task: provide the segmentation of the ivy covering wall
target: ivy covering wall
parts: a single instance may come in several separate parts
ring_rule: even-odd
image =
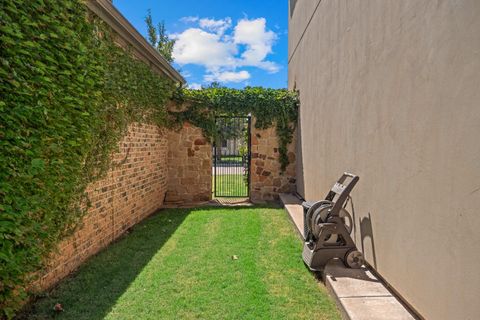
[[[177,105],[186,107],[180,109],[178,113],[174,113],[177,122],[189,121],[195,125],[203,129],[206,136],[212,138],[216,136],[215,116],[244,116],[249,114],[256,118],[255,126],[260,129],[264,129],[275,126],[279,142],[279,150],[281,169],[284,170],[288,164],[287,147],[292,141],[297,120],[299,102],[297,93],[286,89],[273,89],[258,87],[247,87],[242,90],[219,87],[212,87],[199,90],[182,89],[176,92]]]
[[[36,1],[2,0],[0,6],[0,237],[0,316],[11,317],[21,301],[27,297],[23,287],[32,280],[31,275],[40,268],[58,241],[75,226],[84,213],[87,201],[84,191],[87,184],[103,174],[109,166],[110,155],[131,121],[146,121],[163,125],[166,119],[165,102],[174,89],[174,84],[159,76],[143,63],[132,58],[128,51],[116,46],[107,28],[88,13],[82,1],[68,0],[40,0]]]
[[[133,58],[129,48],[121,48],[116,44],[109,28],[90,14],[81,0],[1,0],[0,5],[0,317],[12,317],[15,311],[28,296],[24,288],[45,262],[58,242],[75,228],[89,205],[84,190],[88,184],[102,176],[111,165],[110,156],[131,122],[145,122],[165,126],[187,120],[202,128],[208,137],[215,136],[214,117],[221,114],[242,115],[250,113],[257,118],[256,126],[260,128],[276,126],[281,146],[280,150],[282,165],[287,165],[286,147],[292,139],[297,113],[297,94],[284,90],[249,88],[243,90],[212,88],[201,90],[188,90],[176,88],[174,83],[160,76],[144,63]],[[166,110],[166,103],[173,95],[177,101],[190,105],[186,110],[169,114]]]

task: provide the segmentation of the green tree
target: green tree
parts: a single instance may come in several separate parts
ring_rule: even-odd
[[[220,82],[216,81],[211,82],[209,85],[208,85],[204,87],[202,85],[202,88],[223,88],[225,87],[221,85]]]
[[[151,10],[149,9],[145,18],[145,22],[147,26],[148,32],[148,40],[153,47],[169,62],[173,62],[173,58],[172,54],[175,41],[174,39],[170,39],[166,31],[164,20],[158,23],[157,27],[154,26],[153,20],[151,14]]]

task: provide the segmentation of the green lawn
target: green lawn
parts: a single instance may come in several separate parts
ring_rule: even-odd
[[[227,174],[225,175],[221,175],[213,176],[214,182],[213,180],[213,185],[215,188],[215,178],[216,180],[216,196],[226,197],[237,196],[243,196],[248,197],[248,189],[246,181],[244,175],[240,174],[232,175]]]
[[[283,209],[257,207],[228,208],[176,209],[164,210],[136,226],[132,232],[90,260],[73,276],[65,280],[55,289],[32,305],[30,310],[22,315],[22,319],[166,319],[340,319],[337,309],[325,289],[304,266],[301,257],[301,244]],[[55,303],[61,303],[65,311],[55,316],[52,309]],[[239,259],[232,259],[234,255]]]
[[[228,156],[222,155],[224,156],[220,156],[220,159],[216,161],[220,162],[237,163],[242,163],[242,156],[238,156],[232,155]]]

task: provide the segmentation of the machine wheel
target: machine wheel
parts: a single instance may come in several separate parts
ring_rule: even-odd
[[[351,250],[345,255],[344,264],[348,267],[354,269],[358,269],[364,264],[364,260],[363,255],[362,253],[356,250]]]
[[[308,210],[305,221],[307,223],[308,229],[308,230],[313,231],[314,226],[315,224],[314,220],[315,220],[314,214],[318,213],[317,211],[322,207],[326,206],[330,206],[334,204],[330,201],[326,200],[322,200],[313,204],[309,210]]]
[[[322,227],[321,225],[326,222],[322,220],[322,216],[324,212],[328,212],[332,207],[332,205],[327,204],[322,206],[313,213],[311,220],[312,226],[311,225],[312,234],[313,234],[315,238],[317,238],[319,234]]]
[[[353,229],[353,220],[350,214],[346,209],[342,208],[341,207],[339,214],[339,216],[342,220],[348,233],[351,234]],[[321,220],[324,222],[328,222],[329,214],[329,210],[325,210],[321,212]]]

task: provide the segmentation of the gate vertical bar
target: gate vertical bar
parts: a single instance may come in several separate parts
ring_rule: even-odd
[[[248,132],[247,135],[247,162],[246,166],[247,174],[247,197],[250,197],[250,190],[251,180],[250,182],[251,176],[251,127],[251,116],[249,115],[247,119],[248,122],[247,127]]]
[[[216,135],[215,134],[214,141],[214,146],[213,150],[214,152],[213,156],[214,160],[214,181],[213,192],[215,198],[217,195],[217,145],[218,139]],[[217,118],[215,118],[215,127],[217,127]]]
[[[213,182],[213,192],[214,197],[250,197],[251,173],[250,174],[251,163],[251,117],[250,116],[216,116],[215,121],[217,135],[213,145],[213,152],[214,154],[212,175],[214,175]]]

